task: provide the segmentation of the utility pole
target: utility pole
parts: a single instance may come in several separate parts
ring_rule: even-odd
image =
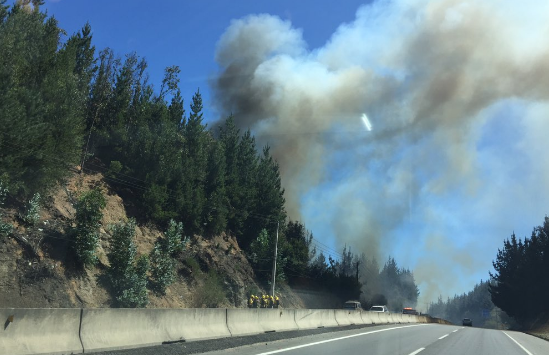
[[[274,253],[273,265],[272,276],[271,290],[271,294],[274,298],[275,294],[275,290],[276,270],[277,250],[278,239],[279,223],[278,221],[277,223],[276,240],[275,244]]]

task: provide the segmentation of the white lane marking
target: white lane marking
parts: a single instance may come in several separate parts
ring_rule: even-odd
[[[458,331],[459,330],[457,329],[452,332],[454,333]]]
[[[438,338],[439,340],[443,339],[449,335],[450,334],[445,334],[447,335],[444,335]]]
[[[410,355],[415,355],[424,350],[426,348],[419,348],[419,349],[409,354]]]
[[[376,333],[392,330],[406,328],[411,327],[424,326],[424,324],[417,324],[419,325],[402,326],[378,330],[346,336],[337,338],[320,341],[282,349],[258,354],[256,355],[267,355],[279,353],[293,350],[307,347],[322,344],[340,340],[361,336]]]
[[[508,334],[506,332],[502,332],[506,335],[514,342],[525,352],[529,355],[534,355],[530,352],[523,346],[517,341]]]

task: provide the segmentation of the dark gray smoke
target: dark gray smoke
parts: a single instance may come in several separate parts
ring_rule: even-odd
[[[261,144],[268,144],[281,166],[289,213],[295,219],[302,213],[304,196],[318,205],[332,206],[333,213],[325,215],[336,237],[374,256],[395,243],[394,231],[408,221],[427,223],[434,216],[423,196],[444,196],[451,192],[474,196],[483,188],[477,146],[493,107],[506,100],[520,100],[527,108],[549,98],[549,48],[547,44],[549,17],[548,7],[535,1],[518,2],[441,0],[380,1],[360,8],[353,22],[342,25],[322,48],[308,49],[300,31],[278,17],[262,14],[233,21],[219,41],[216,58],[221,70],[213,88],[220,112],[233,112],[238,126],[252,129]],[[424,284],[424,296],[437,296],[444,285],[433,280],[432,260],[424,257],[416,269],[416,279]],[[524,123],[529,133],[547,127],[546,120],[532,119]],[[373,129],[368,132],[361,118],[364,112],[370,120]],[[426,233],[425,243],[439,238],[439,233]],[[471,267],[468,260],[454,257],[466,269]],[[549,111],[546,106],[537,106],[536,110],[544,115]],[[549,168],[541,172],[549,183]],[[456,253],[442,248],[435,253]]]

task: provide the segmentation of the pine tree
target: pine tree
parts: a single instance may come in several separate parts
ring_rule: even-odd
[[[269,216],[263,216],[251,215],[254,211],[257,201],[258,196],[257,191],[257,182],[258,158],[256,148],[255,139],[252,135],[250,130],[247,130],[241,138],[237,148],[236,163],[239,179],[235,198],[232,202],[231,208],[235,212],[234,219],[235,232],[242,246],[246,248],[250,245],[251,241],[256,238],[258,232],[257,223],[253,222],[251,224],[251,219],[264,219],[266,217],[271,224],[269,230],[273,231],[273,226],[276,220],[270,220]]]
[[[199,91],[192,97],[191,110],[183,131],[184,147],[182,159],[183,177],[182,186],[183,200],[180,209],[180,214],[184,219],[184,223],[191,233],[201,233],[204,227],[201,219],[206,202],[205,189],[205,184],[207,160],[207,138],[208,134],[205,130],[206,128],[202,123],[203,117],[202,108],[202,99]]]
[[[227,224],[227,198],[225,186],[225,157],[222,144],[212,139],[210,140],[209,146],[207,170],[205,185],[205,192],[207,200],[205,206],[203,220],[205,224],[205,231],[211,235],[216,235],[226,230]]]
[[[0,11],[2,22],[0,29],[0,51],[2,55],[0,59],[0,125],[3,129],[0,133],[0,173],[8,176],[14,194],[46,190],[69,173],[69,168],[78,161],[83,135],[83,112],[81,108],[85,102],[86,77],[80,77],[77,71],[77,58],[75,47],[70,43],[62,45],[60,41],[61,32],[55,19],[51,18],[40,12],[37,4],[36,8],[29,13],[16,4],[7,13],[4,5]]]

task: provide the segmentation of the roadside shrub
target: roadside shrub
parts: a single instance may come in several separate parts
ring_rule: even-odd
[[[164,294],[167,287],[175,281],[175,256],[181,252],[188,241],[188,238],[182,241],[183,225],[172,220],[170,220],[169,227],[164,237],[157,240],[150,256],[151,265],[152,287],[155,291],[161,294]]]
[[[107,172],[107,176],[112,178],[116,178],[117,176],[121,171],[123,167],[120,161],[111,161]]]
[[[22,218],[24,222],[31,226],[35,226],[39,220],[40,216],[40,199],[41,197],[39,193],[35,193],[29,202],[28,202],[26,211]]]
[[[8,236],[13,231],[13,227],[11,224],[0,221],[0,239],[4,239],[3,238]]]
[[[103,216],[102,211],[106,207],[106,202],[104,197],[98,189],[93,189],[82,194],[79,199],[76,205],[76,225],[74,245],[74,251],[77,259],[83,266],[93,266],[97,261],[96,251],[99,241],[99,232],[100,222]]]
[[[189,257],[183,260],[184,264],[186,264],[191,270],[192,274],[196,277],[201,273],[201,269],[199,264],[197,260],[192,257]]]
[[[162,247],[162,243],[156,242],[150,256],[151,266],[151,274],[152,278],[151,282],[153,290],[160,294],[165,294],[166,288],[174,282],[175,278],[175,260],[168,254],[166,254]]]
[[[2,207],[5,201],[5,197],[6,198],[9,191],[9,189],[7,184],[0,176],[0,207]]]
[[[216,308],[225,300],[226,294],[223,285],[222,279],[215,270],[211,269],[205,276],[204,284],[197,289],[199,290],[195,293],[196,298],[194,302],[196,307]]]
[[[170,220],[168,229],[165,234],[165,239],[167,243],[166,248],[166,252],[173,257],[182,252],[189,240],[188,236],[182,239],[183,233],[183,225],[181,222],[177,223],[173,220]]]
[[[9,191],[8,188],[7,183],[0,178],[0,207],[2,207],[4,203],[6,197]],[[13,228],[11,224],[3,222],[0,220],[0,239],[2,239],[7,236],[12,232]],[[0,218],[2,217],[2,212],[0,209]]]
[[[137,258],[137,248],[134,241],[136,223],[134,219],[130,219],[127,223],[119,223],[111,227],[112,233],[110,251],[109,249],[108,258],[110,263],[109,274],[114,296],[119,306],[124,307],[144,307],[148,304],[147,283],[147,274],[149,267],[149,262],[148,257],[144,256]]]
[[[117,298],[117,300],[122,307],[137,307],[139,308],[144,307],[148,304],[147,281],[147,273],[149,269],[149,260],[146,255],[142,255],[138,259],[132,271],[128,273],[127,277],[124,281],[124,286],[121,293]]]

